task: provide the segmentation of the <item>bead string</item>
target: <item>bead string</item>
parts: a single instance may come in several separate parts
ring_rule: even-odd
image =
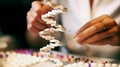
[[[51,58],[45,57],[44,58],[39,56],[39,57],[35,55],[30,55],[22,53],[18,53],[14,51],[9,51],[5,52],[0,52],[0,67],[2,64],[2,67],[32,67],[30,66],[35,67],[33,66],[41,63],[44,63],[48,61],[53,63],[54,65],[54,67],[58,67],[59,65],[59,67],[63,66],[63,63],[59,61],[59,60],[55,58]]]
[[[57,24],[55,20],[52,19],[53,17],[64,12],[65,10],[62,9],[66,9],[64,7],[54,3],[50,0],[45,0],[46,4],[47,4],[52,7],[53,7],[53,10],[41,16],[42,20],[46,22],[46,24],[50,24],[51,26],[51,28],[48,28],[40,32],[39,33],[41,37],[47,39],[45,40],[49,40],[50,44],[49,44],[46,46],[40,49],[40,52],[43,52],[48,54],[51,50],[52,49],[55,47],[60,46],[62,46],[62,44],[59,40],[55,39],[55,37],[51,34],[54,34],[56,32],[64,32],[65,30],[65,28],[59,24]]]
[[[65,28],[59,24],[54,20],[52,18],[56,17],[55,16],[64,12],[68,10],[64,7],[60,5],[53,2],[51,1],[53,0],[44,0],[44,2],[53,8],[53,10],[41,16],[42,20],[46,22],[46,24],[50,24],[51,26],[51,27],[44,30],[40,32],[39,33],[39,34],[41,37],[47,39],[45,40],[49,40],[49,44],[46,44],[48,45],[40,49],[40,53],[42,53],[46,56],[48,60],[52,58],[53,60],[56,64],[56,65],[60,67],[63,66],[63,63],[59,60],[56,58],[53,59],[53,58],[50,54],[51,49],[53,49],[58,46],[62,46],[62,45],[61,41],[57,40],[53,35],[54,33],[59,32],[64,32],[65,30]]]
[[[62,67],[120,67],[120,65],[119,65],[115,63],[111,63],[113,64],[109,63],[94,63],[96,62],[92,63],[88,63],[82,62],[81,61],[77,63],[68,64]]]
[[[40,54],[38,55],[38,52],[32,50],[14,50],[14,51],[9,51],[9,52],[7,51],[7,52],[0,52],[0,62],[1,62],[1,59],[4,59],[2,60],[3,61],[3,60],[7,60],[7,62],[9,65],[12,65],[10,66],[11,67],[11,66],[14,67],[15,66],[15,67],[18,67],[21,66],[21,67],[30,67],[35,65],[39,63],[46,62],[46,61],[49,61],[54,63],[54,66],[61,67],[62,66],[62,67],[78,67],[78,66],[82,66],[82,67],[120,67],[120,64],[117,64],[117,63],[111,63],[109,60],[106,60],[106,61],[103,60],[103,61],[100,62],[97,62],[100,61],[100,60],[97,61],[97,60],[96,61],[93,61],[94,59],[90,59],[90,58],[88,59],[84,57],[77,57],[73,55],[68,55],[67,53],[65,56],[64,54],[60,54],[55,52],[54,53],[51,53],[51,55],[54,55],[54,57],[58,58],[58,59],[55,59],[55,58],[50,58],[49,60],[48,57],[43,56],[43,54]],[[66,65],[64,64],[64,66],[62,66],[62,63],[59,62],[59,60],[62,60],[64,62],[65,60],[66,62],[70,63]],[[56,64],[56,63],[59,63],[59,65]],[[61,64],[61,66],[59,66]],[[61,56],[63,56],[61,57]],[[58,59],[60,59],[58,60]],[[57,60],[55,61],[55,60]],[[18,62],[18,61],[20,61]],[[28,61],[26,62],[26,61]],[[5,58],[6,58],[6,59]]]
[[[53,0],[45,0],[43,1],[47,3],[45,4],[47,4],[53,8],[58,10],[67,11],[67,8],[64,7],[60,5],[53,2],[51,1]]]
[[[51,10],[53,11],[46,13],[48,14],[42,15],[42,19],[48,24],[52,24],[50,25],[53,27],[45,29],[46,30],[42,31],[39,33],[41,37],[47,39],[45,40],[49,40],[50,44],[49,44],[46,46],[40,49],[40,51],[48,52],[52,50],[50,49],[54,49],[53,48],[58,46],[62,46],[62,43],[58,40],[54,38],[56,37],[51,36],[56,32],[64,32],[65,30],[65,28],[60,25],[56,23],[57,22],[52,19],[48,17],[54,17],[54,16],[63,12],[62,10]]]

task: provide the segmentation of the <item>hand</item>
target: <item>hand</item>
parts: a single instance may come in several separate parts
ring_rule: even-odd
[[[43,2],[38,1],[34,1],[32,4],[32,6],[30,10],[28,11],[27,16],[27,27],[29,31],[33,33],[38,34],[38,32],[39,32],[49,27],[51,26],[47,24],[41,19],[41,15],[45,14],[46,13],[51,10],[52,10],[52,7],[49,6],[42,3]]]
[[[113,46],[114,45],[118,45],[118,44],[120,41],[119,37],[120,37],[119,33],[118,35],[119,31],[119,27],[114,20],[115,19],[113,19],[107,15],[103,15],[90,21],[77,31],[77,32],[74,37],[75,41],[79,43],[80,44],[84,44],[99,45],[108,45],[109,44]]]

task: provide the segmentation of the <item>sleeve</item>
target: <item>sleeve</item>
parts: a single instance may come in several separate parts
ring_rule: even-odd
[[[120,13],[114,18],[114,19],[119,26],[120,28]],[[120,12],[120,10],[118,11]],[[120,9],[120,8],[119,7],[119,9]]]
[[[119,26],[120,26],[120,1],[118,0],[117,0],[114,5],[111,9],[112,9],[110,16],[114,19]]]

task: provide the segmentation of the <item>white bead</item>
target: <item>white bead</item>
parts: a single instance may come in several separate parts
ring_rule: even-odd
[[[80,67],[84,66],[84,62],[80,61],[79,63],[78,61],[78,67]]]
[[[79,65],[77,63],[73,63],[72,65],[71,63],[72,67],[77,67]]]
[[[70,64],[66,65],[63,67],[72,67],[72,65]]]
[[[91,67],[97,67],[97,63],[91,63]]]
[[[104,64],[100,63],[98,63],[98,67],[104,67]]]
[[[84,67],[88,67],[89,65],[89,63],[85,63],[84,66]],[[81,66],[80,65],[80,67],[81,67]]]
[[[111,67],[111,63],[107,63],[106,62],[105,67]]]
[[[117,67],[118,65],[114,63],[113,62],[112,67]]]

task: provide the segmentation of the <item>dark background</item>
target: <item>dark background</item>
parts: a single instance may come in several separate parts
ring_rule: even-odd
[[[12,36],[14,38],[15,41],[15,44],[13,46],[15,46],[16,47],[16,44],[18,48],[22,48],[23,49],[23,48],[40,48],[41,47],[41,45],[39,45],[39,43],[36,42],[35,44],[32,45],[34,45],[37,44],[38,46],[36,46],[34,47],[29,44],[33,44],[29,42],[27,40],[29,40],[26,38],[26,31],[27,31],[27,21],[26,21],[26,15],[27,15],[27,13],[31,7],[31,4],[32,2],[35,1],[35,0],[0,0],[0,33],[2,32],[2,35],[0,34],[0,38],[1,36],[8,35]],[[42,42],[42,46],[44,44],[46,45],[47,44],[47,42],[45,44],[44,41],[41,41]],[[57,50],[59,47],[56,47],[55,50]],[[35,40],[40,41],[39,38]],[[39,1],[42,1],[42,0],[39,0]],[[37,2],[38,0],[36,0]]]
[[[3,35],[10,35],[14,37],[14,39],[15,37],[17,41],[18,39],[18,46],[19,44],[21,48],[26,48],[27,46],[26,38],[25,37],[25,33],[27,29],[26,28],[26,24],[27,24],[26,20],[26,16],[27,12],[30,8],[31,6],[32,0],[0,0],[0,31],[1,31]]]

